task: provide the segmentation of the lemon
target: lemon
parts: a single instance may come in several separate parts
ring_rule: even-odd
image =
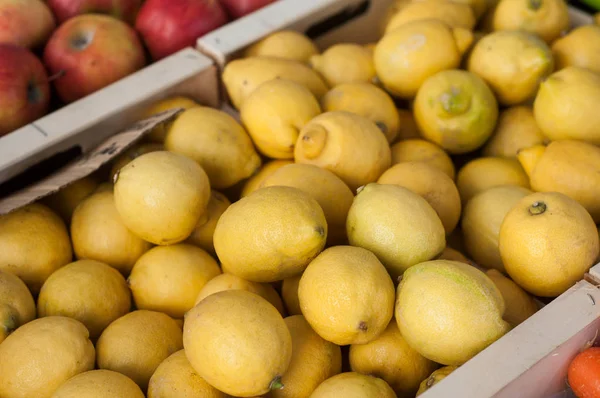
[[[494,92],[500,104],[505,105],[516,105],[532,99],[537,92],[540,82],[553,72],[554,62],[551,50],[546,43],[534,34],[523,31],[499,31],[487,35],[476,43],[470,55],[468,63],[468,70],[482,77]]]
[[[197,102],[190,98],[183,96],[173,96],[161,100],[149,106],[143,113],[142,117],[146,118],[164,111],[177,108],[189,109],[200,105]],[[173,122],[173,121],[160,124],[153,129],[148,136],[148,140],[158,143],[163,143],[168,132]]]
[[[264,394],[274,389],[282,388],[281,378],[288,368],[292,355],[292,339],[284,321],[276,309],[265,300],[256,294],[241,290],[229,290],[216,293],[203,300],[186,315],[184,326],[184,344],[186,356],[197,373],[211,385],[230,395],[247,397]]]
[[[293,164],[295,162],[292,160],[271,160],[271,161],[264,163],[262,167],[251,177],[246,181],[244,185],[241,193],[241,197],[247,196],[259,188],[265,178],[279,168],[289,164]]]
[[[467,258],[459,251],[447,246],[443,251],[436,259],[441,260],[446,260],[462,262],[467,264],[471,264],[471,263],[468,258]]]
[[[311,56],[309,62],[312,67],[323,76],[329,86],[334,87],[341,84],[348,83],[356,83],[360,82],[367,83],[372,82],[376,75],[372,52],[359,44],[342,43],[333,45],[321,54]]]
[[[145,391],[151,376],[162,361],[175,352],[183,348],[182,341],[182,331],[174,319],[162,313],[144,310],[136,310],[114,321],[106,328],[96,343],[98,368],[112,370],[123,374],[129,377]]]
[[[214,231],[219,218],[231,204],[231,203],[226,196],[219,192],[212,190],[210,198],[207,206],[206,217],[202,217],[186,241],[186,242],[197,246],[212,254],[215,254],[213,239]]]
[[[57,192],[43,199],[43,202],[60,216],[67,224],[70,223],[73,212],[79,203],[93,192],[99,185],[97,181],[91,177],[85,177],[68,185]]]
[[[416,395],[417,396],[422,394],[449,375],[459,367],[456,366],[446,366],[436,370],[426,379],[421,382],[419,389]]]
[[[171,246],[156,247],[141,256],[134,266],[128,280],[134,299],[137,308],[162,312],[174,318],[183,318],[184,314],[194,306],[195,300],[203,286],[210,280],[222,272],[216,262],[206,251],[188,244],[176,244]]]
[[[290,80],[306,86],[318,100],[328,91],[328,87],[321,76],[315,71],[305,64],[291,60],[272,57],[260,56],[254,56],[246,58],[233,60],[226,65],[223,71],[222,79],[230,99],[236,109],[241,109],[242,104],[255,89],[265,82],[277,78]]]
[[[545,297],[554,297],[561,294],[582,278],[584,274],[595,262],[599,254],[600,246],[598,233],[593,220],[585,208],[574,200],[563,194],[555,192],[531,194],[520,200],[506,215],[500,229],[499,238],[499,247],[502,260],[508,274],[518,285],[534,295]]]
[[[101,192],[97,192],[82,201],[73,214],[71,226],[71,237],[75,254],[78,259],[91,259],[105,263],[117,269],[124,275],[128,275],[137,259],[151,247],[150,243],[145,241],[130,231],[124,224],[117,210],[112,190]]]
[[[48,398],[65,382],[73,376],[94,368],[95,351],[92,343],[88,338],[88,332],[84,325],[74,319],[56,316],[34,320],[22,326],[6,338],[0,345],[0,396],[8,398],[25,397]]]
[[[547,147],[541,146],[536,146],[523,150],[519,154],[519,159],[529,175],[532,189],[539,192],[560,192],[578,201],[591,215],[595,222],[600,222],[600,204],[597,200],[600,190],[600,148],[585,142],[569,140],[551,142]]]
[[[493,17],[493,26],[494,30],[520,30],[536,34],[548,43],[551,43],[570,27],[569,13],[567,5],[564,0],[500,0],[497,5]]]
[[[596,72],[600,72],[600,57],[598,54],[600,51],[600,26],[594,25],[584,25],[574,29],[565,36],[559,38],[552,43],[552,52],[556,61],[557,70],[570,66],[574,66],[586,68]]]
[[[444,227],[446,234],[452,233],[460,218],[461,210],[461,200],[458,189],[451,178],[446,175],[443,171],[428,164],[420,162],[403,162],[395,165],[382,174],[378,181],[379,184],[390,184],[404,187],[421,196],[427,201],[436,212],[440,219]]]
[[[318,116],[309,122],[301,131],[295,149],[295,163],[313,164],[331,171],[339,177],[353,190],[367,183],[376,181],[383,172],[391,165],[391,154],[389,145],[384,135],[372,121],[359,115],[344,111],[331,111]]]
[[[371,252],[362,248],[349,246],[335,246],[326,250],[310,263],[300,280],[298,290],[299,303],[303,314],[310,325],[321,337],[338,345],[363,344],[373,340],[383,332],[392,317],[394,297],[394,284],[383,266]]]
[[[316,116],[321,113],[321,108],[314,95],[304,86],[291,80],[275,79],[266,82],[257,87],[244,102],[240,110],[240,116],[243,123],[259,151],[266,156],[273,158],[292,159],[294,155],[294,148],[300,131],[306,123]]]
[[[376,339],[366,344],[351,345],[349,359],[352,371],[378,377],[386,381],[399,397],[414,397],[421,381],[430,375],[436,368],[437,364],[425,358],[407,344],[399,330],[396,322],[392,320],[382,334]]]
[[[534,114],[536,122],[545,136],[553,141],[572,139],[584,141],[600,146],[600,114],[597,110],[595,105],[600,99],[600,75],[584,68],[569,66],[553,74],[541,84],[534,103]]]
[[[0,270],[0,344],[12,331],[36,318],[36,310],[35,303],[32,296],[24,282],[16,276],[7,272]]]
[[[505,271],[498,247],[498,237],[501,225],[506,215],[518,201],[532,193],[528,188],[512,185],[502,185],[484,190],[468,201],[464,209],[462,221],[462,230],[466,249],[475,262],[483,267],[496,269],[505,273]]]
[[[443,260],[434,260],[415,265],[406,271],[398,288],[395,312],[396,319],[401,334],[410,346],[426,358],[445,365],[459,365],[467,361],[507,332],[511,328],[502,318],[505,308],[505,304],[500,292],[490,278],[472,266],[459,262]]]
[[[504,299],[506,308],[503,319],[512,325],[516,326],[523,322],[531,316],[538,310],[538,306],[533,298],[514,282],[495,269],[489,269],[486,273],[489,278],[493,281],[500,291]]]
[[[351,245],[363,247],[373,252],[385,266],[390,274],[395,279],[411,266],[433,258],[442,252],[446,245],[444,227],[436,212],[424,198],[408,189],[400,186],[379,184],[369,184],[362,189],[356,197],[348,215],[347,226],[348,237]]]
[[[273,33],[260,40],[246,49],[244,53],[244,57],[263,56],[275,57],[292,60],[305,63],[308,63],[310,57],[319,53],[318,49],[311,39],[299,32],[288,30],[281,30]]]
[[[284,321],[292,337],[292,358],[288,369],[282,377],[283,389],[273,390],[270,394],[273,398],[308,398],[317,387],[325,380],[340,373],[342,369],[342,355],[340,347],[321,338],[311,327],[302,315],[286,317]]]
[[[425,163],[440,170],[453,180],[455,177],[455,170],[453,162],[447,153],[441,148],[435,144],[421,139],[406,139],[395,144],[391,147],[392,159],[392,165],[408,162],[420,162]]]
[[[127,377],[117,372],[106,370],[91,370],[73,377],[63,384],[60,387],[52,396],[52,398],[144,398],[144,395],[137,384]]]
[[[460,154],[473,151],[481,147],[491,135],[495,127],[498,114],[498,105],[492,91],[480,77],[470,72],[459,70],[446,70],[438,73],[428,78],[419,89],[414,104],[415,117],[424,138],[439,145],[451,154]]]
[[[261,166],[261,161],[253,146],[251,139],[243,128],[233,117],[222,111],[208,107],[194,107],[183,112],[172,125],[165,139],[165,148],[169,151],[187,156],[200,164],[208,176],[211,186],[216,189],[223,189],[231,186],[253,174]]]
[[[544,143],[546,139],[537,124],[534,117],[532,108],[525,106],[516,106],[505,109],[500,113],[495,131],[484,147],[482,152],[484,156],[517,158],[516,157],[519,150]]]
[[[185,240],[191,233],[201,217],[205,214],[210,195],[209,179],[200,165],[185,156],[164,151],[158,151],[145,154],[135,159],[121,169],[115,181],[114,196],[116,208],[125,226],[141,238],[154,244],[167,245]]]
[[[37,293],[48,276],[57,269],[72,261],[72,249],[68,233],[64,223],[56,214],[44,205],[34,203],[4,215],[0,215],[0,270],[6,271],[16,275],[24,281],[33,294]]]
[[[414,118],[412,111],[404,109],[398,109],[398,113],[400,117],[400,127],[396,141],[401,140],[405,140],[421,138],[421,134]]]
[[[464,165],[459,171],[457,177],[457,185],[462,201],[466,203],[477,194],[493,187],[504,185],[513,185],[525,188],[529,188],[529,178],[519,163],[516,159],[495,157],[481,157],[473,160]]]
[[[164,360],[158,367],[150,379],[148,389],[148,398],[193,398],[197,397],[208,398],[226,398],[225,394],[219,391],[208,383],[198,375],[192,367],[187,358],[184,350],[179,350]]]
[[[473,10],[468,4],[459,2],[447,1],[436,1],[429,0],[425,1],[414,1],[407,4],[396,14],[390,19],[384,32],[388,33],[392,32],[399,27],[403,25],[414,21],[431,19],[438,20],[445,23],[451,27],[462,28],[472,30],[476,22],[475,16]]]
[[[379,23],[379,32],[383,35],[388,24],[391,19],[403,8],[407,5],[411,3],[412,0],[392,0],[388,6],[383,17]]]
[[[328,240],[333,243],[342,243],[346,241],[346,218],[354,197],[353,193],[343,181],[332,172],[310,164],[291,164],[280,168],[263,180],[262,187],[277,186],[287,186],[300,189],[316,200],[323,210],[328,227]]]
[[[440,21],[431,19],[411,22],[403,25],[385,35],[377,44],[374,54],[374,62],[377,75],[387,90],[393,95],[405,98],[411,98],[415,96],[420,86],[424,83],[426,79],[440,71],[458,67],[460,63],[462,55],[470,45],[473,39],[472,33],[466,29],[458,28],[452,28]]]
[[[300,306],[298,295],[298,288],[300,280],[302,275],[298,275],[293,277],[287,278],[283,280],[281,295],[287,311],[291,315],[301,315],[302,313]]]
[[[64,266],[52,274],[43,285],[38,298],[37,309],[39,317],[54,316],[65,316],[76,319],[85,325],[89,331],[90,338],[94,340],[98,338],[104,329],[113,321],[129,312],[131,304],[130,292],[123,276],[115,269],[103,263],[91,260],[80,260]]]
[[[401,125],[399,113],[392,99],[385,91],[374,85],[369,83],[346,83],[338,85],[329,91],[322,97],[321,102],[322,107],[325,112],[336,111],[347,111],[367,118],[374,122],[384,134],[390,143],[395,140]]]
[[[228,290],[245,290],[257,294],[266,300],[276,308],[283,317],[285,314],[282,301],[277,292],[270,284],[253,282],[245,280],[232,274],[224,273],[219,275],[218,275],[206,283],[200,291],[195,301],[194,305],[196,305],[207,297],[218,292]]]
[[[311,398],[334,398],[338,397],[351,398],[362,398],[366,397],[381,398],[395,398],[396,396],[393,390],[386,382],[379,378],[354,372],[346,372],[332,377],[321,383],[311,396]]]
[[[593,23],[596,25],[600,25],[600,12],[598,12],[593,15]]]
[[[114,160],[110,173],[111,181],[114,180],[120,169],[126,165],[134,159],[146,153],[165,150],[162,141],[164,141],[164,136],[161,140],[161,143],[152,143],[154,142],[136,144]],[[111,188],[112,191],[112,185]]]
[[[301,273],[308,264],[323,248],[326,241],[328,228],[323,211],[315,199],[298,188],[275,186],[260,189],[230,206],[223,214],[217,224],[214,235],[214,245],[224,271],[254,282],[272,282]]]

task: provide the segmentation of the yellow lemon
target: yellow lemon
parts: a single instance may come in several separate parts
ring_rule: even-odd
[[[287,278],[283,280],[282,288],[281,292],[282,298],[288,313],[291,315],[301,315],[302,313],[300,306],[298,295],[298,288],[300,280],[302,275],[298,275],[293,277]]]
[[[308,66],[302,63],[292,60],[261,56],[255,56],[236,60],[228,63],[223,70],[222,79],[230,99],[236,109],[241,109],[242,104],[255,89],[265,82],[277,78],[291,80],[305,86],[319,99],[328,91],[327,85],[319,74]]]
[[[452,232],[456,226],[460,218],[461,210],[461,201],[459,192],[453,180],[440,170],[428,164],[419,162],[407,162],[397,164],[392,167],[382,174],[378,181],[379,184],[392,184],[407,188],[421,196],[431,205],[438,215],[442,223],[447,234]]]
[[[144,395],[138,385],[132,380],[126,376],[116,372],[107,370],[91,370],[73,377],[63,384],[60,387],[52,396],[52,398],[144,398]]]
[[[449,375],[459,367],[456,366],[446,366],[436,370],[426,379],[421,382],[419,389],[416,395],[417,396],[422,394]]]
[[[444,251],[435,259],[442,260],[446,260],[462,262],[467,264],[471,264],[471,261],[466,257],[459,251],[448,246],[444,249]]]
[[[384,32],[389,33],[403,25],[414,21],[432,19],[438,20],[445,23],[451,27],[462,28],[472,30],[476,22],[475,16],[472,8],[466,3],[447,1],[434,1],[429,0],[425,1],[417,1],[408,3],[390,19]]]
[[[600,190],[600,148],[585,142],[569,140],[551,142],[547,147],[537,146],[522,150],[519,154],[519,160],[529,175],[532,189],[539,192],[560,192],[578,201],[591,215],[595,222],[600,222],[600,204],[597,200]]]
[[[201,166],[208,176],[212,188],[219,189],[227,188],[252,175],[261,166],[261,160],[255,150],[250,138],[244,129],[233,117],[222,111],[207,107],[197,107],[184,111],[173,124],[168,133],[165,140],[165,148],[170,151],[184,155],[196,161]]]
[[[303,191],[317,201],[323,210],[328,227],[328,238],[331,243],[342,243],[346,241],[346,221],[347,215],[354,198],[353,193],[343,181],[333,173],[325,169],[309,164],[292,164],[281,167],[265,179],[261,185],[262,187],[277,186],[287,186],[297,188]]]
[[[561,294],[582,278],[584,274],[595,262],[599,255],[600,247],[598,233],[593,220],[585,208],[574,200],[563,194],[555,192],[531,194],[520,200],[506,215],[500,229],[499,238],[499,250],[507,273],[518,285],[534,295],[545,297],[554,297]]]
[[[323,76],[327,83],[332,87],[345,83],[372,82],[376,75],[373,59],[373,55],[371,51],[360,45],[356,44],[343,43],[333,45],[321,54],[311,56],[309,62],[312,67]]]
[[[241,194],[241,198],[247,196],[259,188],[265,178],[275,171],[279,168],[289,164],[293,164],[295,162],[292,160],[271,160],[271,161],[264,163],[262,167],[251,177],[247,180],[243,187]]]
[[[425,163],[442,171],[453,180],[455,177],[455,170],[453,162],[447,153],[441,148],[435,144],[421,139],[406,139],[395,144],[391,147],[392,159],[392,165],[408,162],[420,162]]]
[[[600,72],[600,34],[600,26],[594,25],[584,25],[574,29],[565,36],[557,39],[552,43],[552,51],[556,64],[557,69],[561,69],[570,66],[576,66],[590,69],[595,72]]]
[[[43,199],[44,203],[53,210],[68,224],[70,223],[73,212],[80,202],[94,192],[99,185],[97,181],[91,177],[85,177],[68,185],[57,192]]]
[[[262,84],[250,94],[241,107],[240,112],[241,119],[256,146],[261,153],[272,158],[292,159],[294,155],[294,149],[300,130],[313,118],[321,113],[321,108],[314,95],[304,86],[291,80],[279,79],[273,79]]]
[[[271,391],[270,395],[274,398],[309,398],[314,390],[325,380],[340,373],[342,369],[342,355],[340,347],[320,337],[311,327],[302,315],[286,317],[284,321],[292,337],[292,358],[288,369],[283,376],[281,381],[284,385],[284,388]]]
[[[296,188],[279,186],[274,186],[261,189],[231,205],[220,218],[215,229],[214,238],[215,249],[224,271],[254,282],[272,282],[301,273],[308,264],[323,248],[326,241],[328,228],[323,211],[316,200],[306,193]]]
[[[516,158],[518,152],[522,149],[541,144],[547,141],[536,122],[533,113],[532,108],[525,106],[515,106],[504,110],[500,113],[495,131],[484,147],[482,152],[484,156]]]
[[[246,49],[244,53],[244,57],[263,56],[275,57],[292,60],[305,63],[309,61],[310,57],[319,53],[318,49],[311,39],[301,33],[290,30],[281,30],[273,33],[260,40]]]
[[[468,63],[468,70],[482,77],[494,92],[500,104],[505,105],[514,105],[522,103],[533,98],[537,92],[540,82],[551,74],[554,66],[554,62],[551,50],[546,43],[534,34],[523,31],[498,31],[485,36],[476,43],[470,55]]]
[[[462,55],[471,44],[473,37],[470,31],[460,28],[452,28],[440,21],[432,19],[411,22],[403,25],[384,36],[377,44],[374,54],[374,62],[377,75],[387,90],[393,95],[405,98],[411,98],[415,96],[420,86],[424,83],[426,79],[440,71],[458,67],[460,63]]]
[[[401,140],[416,139],[421,138],[421,134],[414,118],[412,111],[404,109],[398,109],[398,113],[400,117],[400,127],[396,141]]]
[[[493,17],[493,27],[495,31],[504,30],[520,30],[536,34],[548,43],[551,43],[569,28],[570,19],[567,5],[564,0],[500,0],[497,5]]]
[[[10,273],[0,270],[0,343],[11,333],[19,327],[35,319],[36,315],[36,310],[35,303],[31,294],[24,282],[16,276]]]
[[[600,114],[597,110],[596,105],[600,99],[600,75],[590,70],[579,67],[569,66],[553,74],[541,84],[534,103],[534,112],[535,120],[545,136],[553,141],[570,139],[586,141],[595,145],[600,145]]]
[[[365,249],[349,246],[337,246],[327,249],[308,265],[299,282],[298,295],[302,313],[310,325],[321,337],[338,345],[363,344],[373,340],[383,332],[392,317],[394,302],[394,285],[385,268],[373,254]]]
[[[367,183],[376,181],[383,172],[391,165],[391,154],[389,145],[384,135],[372,121],[364,117],[345,111],[334,111],[323,113],[312,120],[301,130],[295,150],[295,159],[296,163],[312,164],[330,170],[339,177],[353,190]]]
[[[118,173],[122,167],[126,165],[134,159],[146,153],[158,151],[164,151],[164,146],[162,142],[164,140],[164,136],[160,143],[152,143],[154,142],[136,144],[114,160],[110,173],[111,181],[114,181],[115,177]],[[112,185],[111,188],[112,191]]]
[[[83,324],[74,319],[58,316],[53,316],[34,320],[22,326],[6,338],[0,345],[0,396],[9,398],[24,397],[50,398],[57,389],[71,377],[94,368],[95,352],[93,344],[88,338],[88,331]]]
[[[205,214],[210,195],[209,179],[200,165],[185,156],[165,151],[158,151],[145,154],[135,159],[120,170],[115,180],[114,197],[116,208],[125,226],[141,238],[154,244],[167,245],[185,240],[191,233],[201,217]]]
[[[113,321],[129,312],[131,305],[130,292],[123,276],[115,269],[103,263],[91,260],[80,260],[67,265],[54,272],[45,282],[38,297],[37,307],[38,317],[55,316],[66,316],[78,320],[86,326],[92,339],[97,339],[105,328]]]
[[[399,397],[414,397],[422,380],[429,376],[431,372],[435,370],[438,365],[427,359],[411,348],[402,336],[396,323],[393,319],[384,331],[377,339],[365,344],[350,345],[349,359],[352,371],[378,377],[386,381]]]
[[[395,398],[396,396],[393,390],[386,382],[379,378],[354,372],[346,372],[332,377],[321,383],[311,396],[311,398],[335,398],[339,397],[350,398],[362,398],[366,397],[381,398]]]
[[[477,194],[493,187],[504,185],[514,185],[526,188],[529,188],[529,178],[519,163],[516,159],[495,157],[481,157],[473,160],[464,165],[458,172],[457,181],[457,185],[462,201],[466,203]]]
[[[162,312],[174,318],[182,318],[187,311],[193,307],[197,296],[204,285],[210,280],[222,272],[216,262],[206,251],[188,244],[176,244],[171,246],[156,247],[141,256],[134,266],[128,279],[135,303],[137,308]]]
[[[46,279],[57,269],[72,261],[72,249],[68,233],[64,223],[59,216],[44,205],[34,203],[23,207],[10,213],[0,216],[0,270],[14,274],[24,281],[33,294],[37,293]]]
[[[500,292],[490,278],[474,267],[460,262],[441,260],[434,260],[415,265],[406,271],[398,288],[395,315],[400,332],[409,345],[426,358],[445,365],[461,365],[505,334],[511,327],[502,319],[505,309],[505,304]]]
[[[195,301],[194,306],[196,305],[207,297],[220,291],[233,290],[245,290],[256,294],[267,300],[271,304],[284,316],[285,314],[282,301],[277,292],[269,283],[261,283],[248,281],[232,274],[224,273],[219,275],[218,275],[206,283],[200,291]]]
[[[338,85],[326,93],[321,100],[322,107],[325,112],[336,111],[347,111],[367,118],[374,122],[384,134],[390,143],[395,140],[401,125],[399,114],[391,97],[383,90],[372,84],[366,83],[348,83]]]
[[[215,254],[213,239],[214,231],[219,218],[232,203],[222,193],[212,190],[211,193],[210,199],[207,206],[206,217],[202,217],[186,241],[188,243],[193,244],[201,248],[210,253]]]
[[[184,350],[179,350],[164,360],[158,367],[150,379],[148,387],[148,398],[194,398],[198,397],[207,398],[226,398],[226,395],[209,384],[205,380],[200,377],[192,367],[187,358]]]
[[[256,294],[241,290],[229,290],[216,293],[203,300],[186,315],[184,326],[184,344],[186,356],[197,373],[212,386],[230,395],[247,397],[264,394],[272,390],[284,387],[281,380],[289,366],[292,355],[292,341],[290,333],[278,311],[265,300]]]
[[[506,308],[503,319],[512,325],[516,326],[523,322],[535,313],[539,309],[538,305],[533,298],[514,282],[495,269],[489,269],[486,273],[489,278],[493,281],[500,291],[504,299]]]
[[[142,117],[146,118],[164,111],[177,108],[189,109],[200,105],[198,103],[190,98],[183,96],[172,96],[159,101],[149,106],[143,113]],[[148,140],[161,144],[163,143],[173,121],[160,124],[153,129],[148,136]]]
[[[373,252],[385,266],[390,274],[395,279],[411,266],[433,258],[442,252],[446,245],[444,227],[437,213],[424,198],[408,189],[400,186],[379,184],[369,184],[358,193],[349,212],[347,222],[347,231],[349,239],[351,245],[363,247]],[[402,241],[402,245],[397,244]]]
[[[112,190],[95,193],[82,201],[73,214],[71,226],[71,236],[75,254],[78,259],[87,259],[96,260],[107,264],[115,268],[125,275],[129,274],[137,259],[151,247],[150,243],[145,241],[130,231],[123,222],[117,210]]]
[[[468,253],[478,265],[488,268],[493,268],[503,272],[505,271],[498,247],[498,237],[501,225],[506,215],[518,201],[532,193],[529,189],[514,185],[503,185],[483,190],[466,203],[462,219],[462,229],[465,247]]]
[[[480,77],[470,72],[459,70],[446,70],[438,73],[428,78],[419,89],[414,104],[415,117],[424,138],[439,145],[451,154],[460,154],[473,151],[481,147],[491,135],[495,127],[498,114],[498,105],[492,91]]]

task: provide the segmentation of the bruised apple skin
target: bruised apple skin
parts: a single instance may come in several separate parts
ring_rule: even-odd
[[[92,13],[104,14],[112,16],[133,25],[143,0],[48,0],[48,5],[51,9],[58,23],[60,24],[69,19],[78,15]]]

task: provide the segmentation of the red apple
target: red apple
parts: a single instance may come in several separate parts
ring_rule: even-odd
[[[28,49],[10,44],[0,44],[0,137],[42,116],[47,112],[50,93],[47,74],[40,60],[32,53]]]
[[[143,0],[48,0],[48,5],[52,10],[58,22],[61,23],[77,15],[92,13],[107,14],[131,24],[133,24],[138,11]]]
[[[186,47],[195,45],[196,39],[228,22],[227,15],[217,0],[146,0],[142,6],[136,21],[136,28],[140,33],[154,60],[163,58]]]
[[[50,10],[44,2],[40,0],[0,0],[0,43],[8,43],[30,48],[35,48],[43,45],[51,34],[55,27],[54,18]]]
[[[104,87],[142,68],[145,64],[144,51],[135,31],[125,23],[112,17],[98,14],[86,14],[70,18],[56,30],[50,39],[44,51],[44,61],[51,75],[62,73],[64,74],[54,80],[54,85],[60,98],[65,102],[72,102]]]
[[[255,11],[263,7],[276,1],[277,0],[220,0],[221,4],[225,7],[230,16],[234,18],[239,18]]]

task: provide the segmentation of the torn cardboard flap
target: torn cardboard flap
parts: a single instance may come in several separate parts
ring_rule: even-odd
[[[133,144],[160,124],[167,123],[184,109],[178,108],[162,112],[146,119],[137,122],[124,131],[110,137],[94,149],[65,166],[49,176],[7,197],[0,200],[0,215],[8,213],[56,192],[74,182],[91,174],[121,154]]]

